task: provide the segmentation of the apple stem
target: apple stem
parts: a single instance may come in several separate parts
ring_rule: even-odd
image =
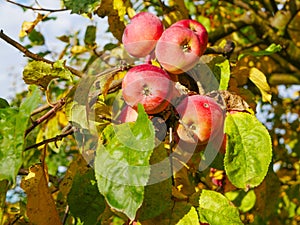
[[[150,88],[145,84],[143,87],[143,95],[148,96],[152,95],[151,94]]]

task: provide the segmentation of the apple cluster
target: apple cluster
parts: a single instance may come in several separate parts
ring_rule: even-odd
[[[219,134],[223,129],[224,113],[220,106],[214,99],[204,95],[196,94],[182,94],[176,87],[175,83],[178,76],[184,76],[187,71],[191,69],[198,63],[200,58],[206,50],[208,42],[208,34],[204,26],[196,20],[188,19],[181,20],[164,29],[162,21],[156,16],[148,12],[141,12],[134,16],[126,27],[123,34],[122,41],[125,49],[131,56],[141,58],[145,57],[147,62],[135,66],[128,70],[122,82],[122,95],[126,105],[122,110],[118,118],[119,122],[128,122],[135,121],[137,117],[136,109],[139,103],[142,104],[147,114],[152,118],[166,111],[172,111],[176,122],[176,134],[180,140],[189,143],[206,144],[213,135]],[[153,60],[156,61],[155,65],[152,64]]]
[[[122,36],[122,40],[124,47],[129,54],[135,57],[144,57],[150,54],[155,58],[165,70],[172,74],[180,74],[187,71],[195,66],[198,61],[200,56],[204,53],[207,47],[208,39],[208,34],[206,29],[202,24],[195,20],[187,19],[181,20],[173,24],[165,30],[162,22],[158,17],[151,13],[147,12],[141,12],[134,16],[126,27]]]

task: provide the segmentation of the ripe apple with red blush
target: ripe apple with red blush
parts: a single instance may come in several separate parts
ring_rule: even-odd
[[[187,71],[194,67],[199,60],[201,52],[201,48],[199,40],[196,34],[192,30],[182,26],[171,26],[165,30],[158,41],[156,45],[155,52],[156,57],[158,61],[164,69],[173,74],[179,74]]]
[[[151,53],[154,49],[157,41],[163,33],[164,29],[163,25],[160,19],[155,15],[151,13],[147,12],[140,12],[133,17],[130,22],[125,28],[122,38],[122,42],[124,45],[124,47],[129,54],[135,57],[144,57]]]
[[[195,20],[189,19],[185,19],[177,22],[172,25],[171,26],[171,27],[178,26],[187,28],[193,31],[198,37],[200,44],[200,55],[203,55],[207,47],[208,41],[208,33],[205,27],[199,22]]]
[[[177,111],[180,117],[179,124],[177,128],[177,133],[180,139],[188,143],[207,144],[211,137],[213,139],[217,136],[215,135],[220,135],[224,125],[224,112],[215,100],[207,96],[199,95],[191,95],[193,96],[188,96],[182,100],[176,108]]]
[[[141,64],[130,69],[125,76],[122,82],[122,94],[124,99],[127,104],[135,109],[137,109],[138,102],[142,104],[147,114],[156,114],[162,111],[169,105],[172,91],[172,82],[170,78],[169,74],[162,69],[153,65],[149,64]]]

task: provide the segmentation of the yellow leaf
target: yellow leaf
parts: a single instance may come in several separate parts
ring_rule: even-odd
[[[29,173],[21,182],[21,186],[27,194],[27,215],[29,218],[31,223],[37,225],[62,225],[60,218],[56,209],[55,203],[48,187],[48,182],[44,168],[40,165],[36,165],[30,168]]]
[[[136,15],[136,14],[135,10],[131,7],[128,7],[127,9],[127,13],[129,17],[130,18],[131,18]]]
[[[19,34],[19,37],[22,38],[24,37],[33,30],[35,26],[33,22],[24,21],[22,25],[21,30]]]
[[[76,45],[71,48],[71,53],[74,54],[79,54],[83,53],[87,51],[87,48],[84,46],[82,46]]]
[[[271,90],[266,78],[265,74],[261,72],[261,71],[256,68],[251,68],[250,71],[249,75],[249,79],[258,87],[262,95],[262,100],[265,102],[271,102],[271,96],[272,98],[271,91]]]
[[[113,3],[113,8],[115,11],[116,9],[120,18],[120,21],[124,21],[124,17],[126,14],[126,10],[128,6],[128,1],[125,1],[125,2],[122,0],[114,0]]]
[[[45,138],[48,139],[52,138],[61,133],[61,128],[59,124],[58,117],[57,113],[56,116],[50,119],[47,123],[45,131]],[[62,142],[60,141],[55,142],[57,143],[51,142],[48,144],[51,149],[57,153],[59,152],[59,148]]]
[[[43,141],[44,139],[44,128],[41,128],[38,133],[36,139],[36,143],[39,143]],[[43,149],[43,146],[39,146],[38,148],[39,150]]]
[[[65,113],[61,111],[58,111],[56,114],[56,115],[58,118],[58,123],[62,126],[60,127],[64,127],[67,126],[68,122],[68,121],[67,117]]]
[[[155,59],[153,59],[152,61],[151,59],[151,64],[157,67],[161,68],[161,66],[159,62]]]
[[[37,18],[32,22],[24,21],[22,25],[21,30],[19,34],[19,37],[22,38],[29,34],[35,27],[41,20],[42,22],[43,16],[42,14],[38,14]]]

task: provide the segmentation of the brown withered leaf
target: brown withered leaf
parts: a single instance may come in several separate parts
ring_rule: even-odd
[[[226,109],[226,111],[243,111],[248,112],[250,108],[249,104],[240,96],[224,90],[225,91],[213,91],[209,93],[205,94],[208,96],[215,99],[220,105],[223,109]]]
[[[62,224],[59,217],[55,204],[54,200],[48,187],[48,182],[45,171],[41,164],[33,165],[29,170],[29,174],[23,179],[21,183],[21,187],[23,188],[27,195],[27,214],[32,224],[41,225],[60,225]]]

